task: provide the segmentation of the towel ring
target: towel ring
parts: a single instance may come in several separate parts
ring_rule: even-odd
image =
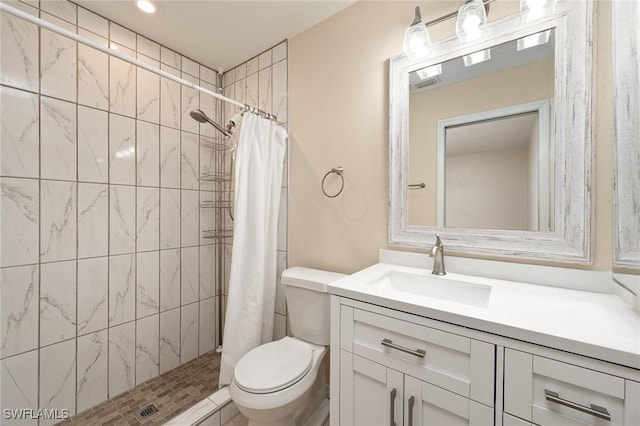
[[[323,193],[326,197],[330,198],[334,198],[341,194],[342,190],[343,192],[344,184],[343,167],[338,166],[340,167],[334,168],[333,168],[328,172],[325,174],[322,180],[321,187]],[[332,173],[336,173],[341,179],[341,185],[339,190],[336,194],[332,195],[327,194],[324,187],[326,178]]]

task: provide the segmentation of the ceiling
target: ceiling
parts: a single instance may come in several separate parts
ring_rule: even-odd
[[[352,4],[355,0],[335,1],[331,0],[275,1],[262,0],[254,1],[237,0],[233,1],[203,0],[155,0],[156,14],[146,14],[137,9],[134,0],[74,0],[77,4],[136,32],[211,68],[227,70],[253,57],[283,40],[291,38]]]

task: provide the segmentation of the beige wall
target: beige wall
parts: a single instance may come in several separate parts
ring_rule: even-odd
[[[421,5],[425,21],[452,11],[456,7],[450,2],[375,2],[361,1],[297,36],[290,41],[290,168],[288,253],[290,266],[308,266],[351,273],[376,262],[379,248],[387,247],[388,182],[388,57],[399,55],[404,31],[412,19],[414,6]],[[594,162],[595,200],[594,269],[605,270],[611,267],[611,175],[612,112],[610,3],[600,1],[597,42],[603,47],[598,51],[594,98],[596,105],[594,126],[597,131],[594,143],[598,153]],[[324,174],[334,166],[344,166],[345,188],[343,194],[335,199],[324,198],[319,187]],[[453,34],[453,20],[430,28],[432,39],[436,41]],[[491,6],[493,11],[500,11],[500,0]]]

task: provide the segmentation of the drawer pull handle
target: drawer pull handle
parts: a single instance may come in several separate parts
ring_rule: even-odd
[[[390,392],[390,418],[389,425],[392,426],[396,426],[395,417],[395,406],[396,388],[393,388]]]
[[[426,353],[425,350],[419,349],[413,350],[393,343],[392,340],[386,338],[382,340],[381,344],[384,346],[392,348],[412,355],[416,356],[423,359]]]
[[[411,396],[408,401],[408,426],[413,426],[413,410],[415,398],[414,396]]]
[[[581,412],[586,413],[599,418],[603,419],[607,421],[611,421],[611,417],[607,409],[593,404],[589,407],[584,406],[565,399],[560,398],[557,392],[555,392],[545,389],[545,394],[546,400],[574,409]]]

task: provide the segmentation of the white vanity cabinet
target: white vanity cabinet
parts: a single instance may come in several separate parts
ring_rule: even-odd
[[[352,301],[354,306],[339,304],[339,386],[340,390],[339,421],[340,425],[448,425],[485,425],[494,423],[495,346],[491,344],[434,328],[427,325],[429,321],[424,318]]]
[[[416,425],[456,426],[570,426],[585,425],[640,426],[640,368],[634,368],[554,349],[491,333],[344,297],[333,295],[331,307],[331,426]]]

